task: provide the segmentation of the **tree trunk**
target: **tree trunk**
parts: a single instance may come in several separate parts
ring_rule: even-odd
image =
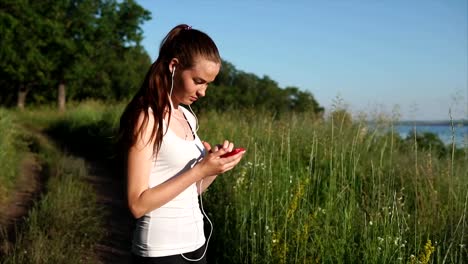
[[[66,90],[64,81],[62,81],[59,83],[58,90],[58,103],[59,111],[65,111],[66,95]]]
[[[28,90],[24,84],[21,84],[18,89],[17,105],[18,109],[23,110],[25,105],[26,95],[27,97]]]

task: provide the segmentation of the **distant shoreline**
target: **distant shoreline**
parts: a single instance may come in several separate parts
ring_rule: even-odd
[[[396,125],[402,125],[415,126],[413,125],[419,126],[423,125],[428,126],[451,126],[453,122],[454,127],[455,126],[460,126],[458,125],[468,126],[468,120],[452,120],[454,121],[446,120],[437,120],[433,121],[427,120],[429,121],[423,120],[405,120],[403,121],[397,121],[393,124]],[[375,121],[369,121],[369,124],[377,123]]]
[[[449,126],[453,124],[455,126],[459,125],[468,126],[468,120],[452,120],[454,121],[447,120],[431,121],[411,120],[404,120],[406,121],[401,121],[395,122],[395,124],[400,125],[421,125],[440,126]]]

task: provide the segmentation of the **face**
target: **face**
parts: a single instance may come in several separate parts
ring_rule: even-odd
[[[199,98],[204,96],[208,86],[215,78],[219,72],[221,64],[201,58],[196,60],[193,67],[179,71],[176,69],[174,76],[174,86],[172,96],[172,101],[175,106],[180,104],[189,105],[195,102]]]

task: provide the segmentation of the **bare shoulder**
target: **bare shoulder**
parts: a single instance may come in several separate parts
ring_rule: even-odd
[[[145,111],[141,111],[139,114],[137,122],[136,121],[134,132],[137,138],[136,142],[136,146],[141,147],[147,146],[152,144],[154,140],[151,139],[151,135],[156,124],[154,114],[150,107],[149,109],[145,114]]]

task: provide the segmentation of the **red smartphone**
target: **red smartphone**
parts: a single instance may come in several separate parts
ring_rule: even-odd
[[[245,151],[245,149],[243,148],[236,148],[234,149],[230,152],[226,153],[219,157],[224,158],[229,157],[234,155],[243,151]]]

